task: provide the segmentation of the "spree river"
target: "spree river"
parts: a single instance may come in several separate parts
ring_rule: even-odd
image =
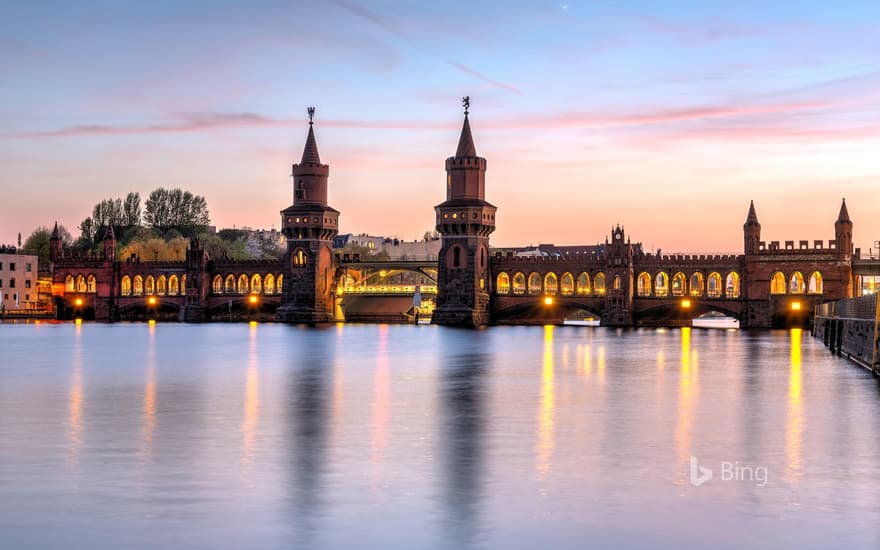
[[[880,390],[869,372],[832,356],[806,332],[687,329],[619,330],[596,327],[498,327],[474,332],[429,326],[339,325],[316,330],[273,324],[41,324],[0,326],[0,545],[4,548],[612,548],[878,548],[880,539]]]

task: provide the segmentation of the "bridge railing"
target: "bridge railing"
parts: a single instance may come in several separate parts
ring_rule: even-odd
[[[877,294],[873,294],[855,298],[832,301],[816,306],[815,317],[834,318],[863,319],[874,320],[877,314]]]
[[[341,294],[414,294],[418,288],[421,294],[437,294],[437,285],[370,285],[368,286],[346,286],[337,288],[337,293],[341,290]]]

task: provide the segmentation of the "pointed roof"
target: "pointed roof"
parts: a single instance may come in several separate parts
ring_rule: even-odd
[[[313,129],[313,125],[310,120],[309,126],[309,130],[302,157],[301,164],[321,164],[320,158]]]
[[[477,155],[471,131],[467,114],[466,113],[457,150],[455,156],[458,157],[476,157]]]
[[[839,223],[852,223],[848,213],[848,211],[846,206],[845,197],[842,202],[837,221]]]
[[[105,236],[105,240],[110,240],[115,241],[116,239],[113,224],[111,224],[107,227],[109,227],[108,231]]]
[[[755,209],[754,202],[750,200],[750,206],[749,211],[747,217],[746,224],[759,224]]]
[[[60,233],[57,221],[56,221],[54,225],[54,228],[52,232],[51,238],[54,239],[60,239]]]

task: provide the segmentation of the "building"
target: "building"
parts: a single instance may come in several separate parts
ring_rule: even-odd
[[[20,309],[31,309],[38,306],[38,256],[20,253],[15,247],[1,247],[0,252],[0,293],[2,293],[2,304],[1,308],[5,311]]]

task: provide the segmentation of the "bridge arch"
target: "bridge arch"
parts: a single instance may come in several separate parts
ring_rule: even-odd
[[[156,294],[161,295],[165,295],[167,290],[166,279],[165,275],[159,275],[156,279]]]
[[[168,294],[172,296],[176,296],[176,295],[180,294],[180,283],[178,277],[175,275],[171,275],[168,280]]]
[[[77,274],[75,286],[76,286],[76,292],[85,293],[87,289],[84,276],[81,274]]]
[[[586,272],[581,272],[578,276],[576,283],[576,291],[578,295],[589,295],[591,292],[591,280],[590,275]]]
[[[823,293],[823,277],[820,271],[814,271],[810,276],[807,291],[814,294],[819,294]]]
[[[278,274],[276,277],[276,292],[277,294],[281,294],[283,290],[283,274]]]
[[[556,295],[558,292],[558,282],[556,274],[553,272],[548,272],[544,278],[544,293],[548,295]]]
[[[140,296],[144,294],[144,280],[142,275],[136,274],[133,279],[133,296]]]
[[[689,285],[690,293],[691,296],[702,296],[704,292],[704,277],[702,273],[698,271],[691,274]]]
[[[706,279],[706,295],[710,298],[722,298],[723,288],[721,276],[720,272],[711,272]]]
[[[223,277],[218,274],[213,277],[212,284],[212,292],[215,294],[221,294],[223,291]]]
[[[572,274],[568,272],[564,272],[560,279],[560,293],[564,296],[570,296],[574,294],[574,279]]]
[[[237,294],[248,294],[249,281],[247,275],[242,274],[238,277],[237,290]]]
[[[257,272],[251,276],[250,283],[250,292],[253,294],[262,294],[263,292],[262,277]]]
[[[120,292],[121,296],[130,296],[132,293],[132,281],[130,275],[125,275],[121,278],[120,285]]]
[[[224,293],[229,294],[234,294],[236,291],[236,282],[235,275],[229,273],[224,280]]]
[[[267,273],[263,282],[263,287],[264,293],[270,295],[275,294],[275,276],[271,273]]]
[[[684,273],[679,271],[674,274],[672,278],[672,282],[671,286],[672,296],[684,296],[686,293],[686,279]]]
[[[89,274],[86,279],[86,286],[87,292],[92,293],[96,293],[96,278],[94,274]]]
[[[529,295],[537,295],[541,293],[542,289],[541,287],[542,281],[540,274],[536,272],[531,272],[528,278],[527,290]]]
[[[509,294],[510,288],[510,277],[507,272],[502,272],[497,275],[496,281],[496,286],[495,288],[496,294],[505,295]]]
[[[516,272],[513,277],[512,282],[512,289],[514,295],[524,295],[526,292],[526,278],[524,272]]]
[[[771,277],[770,284],[770,294],[786,294],[786,279],[784,274],[780,271],[775,271]]]
[[[730,271],[725,278],[725,297],[732,299],[738,299],[741,294],[741,279],[739,273],[736,271]]]
[[[637,289],[637,295],[641,297],[647,297],[651,295],[652,290],[651,279],[651,275],[646,272],[641,272],[637,277],[636,285]]]
[[[595,276],[593,281],[593,285],[595,294],[600,295],[604,295],[606,291],[606,276],[604,272],[598,272]]]
[[[805,287],[804,276],[800,271],[796,271],[792,273],[790,278],[789,293],[794,294],[800,294],[805,292]]]
[[[654,296],[659,297],[665,297],[669,295],[669,275],[664,271],[658,271],[654,278]]]
[[[147,275],[144,280],[144,292],[149,295],[155,294],[155,278],[151,275]]]

